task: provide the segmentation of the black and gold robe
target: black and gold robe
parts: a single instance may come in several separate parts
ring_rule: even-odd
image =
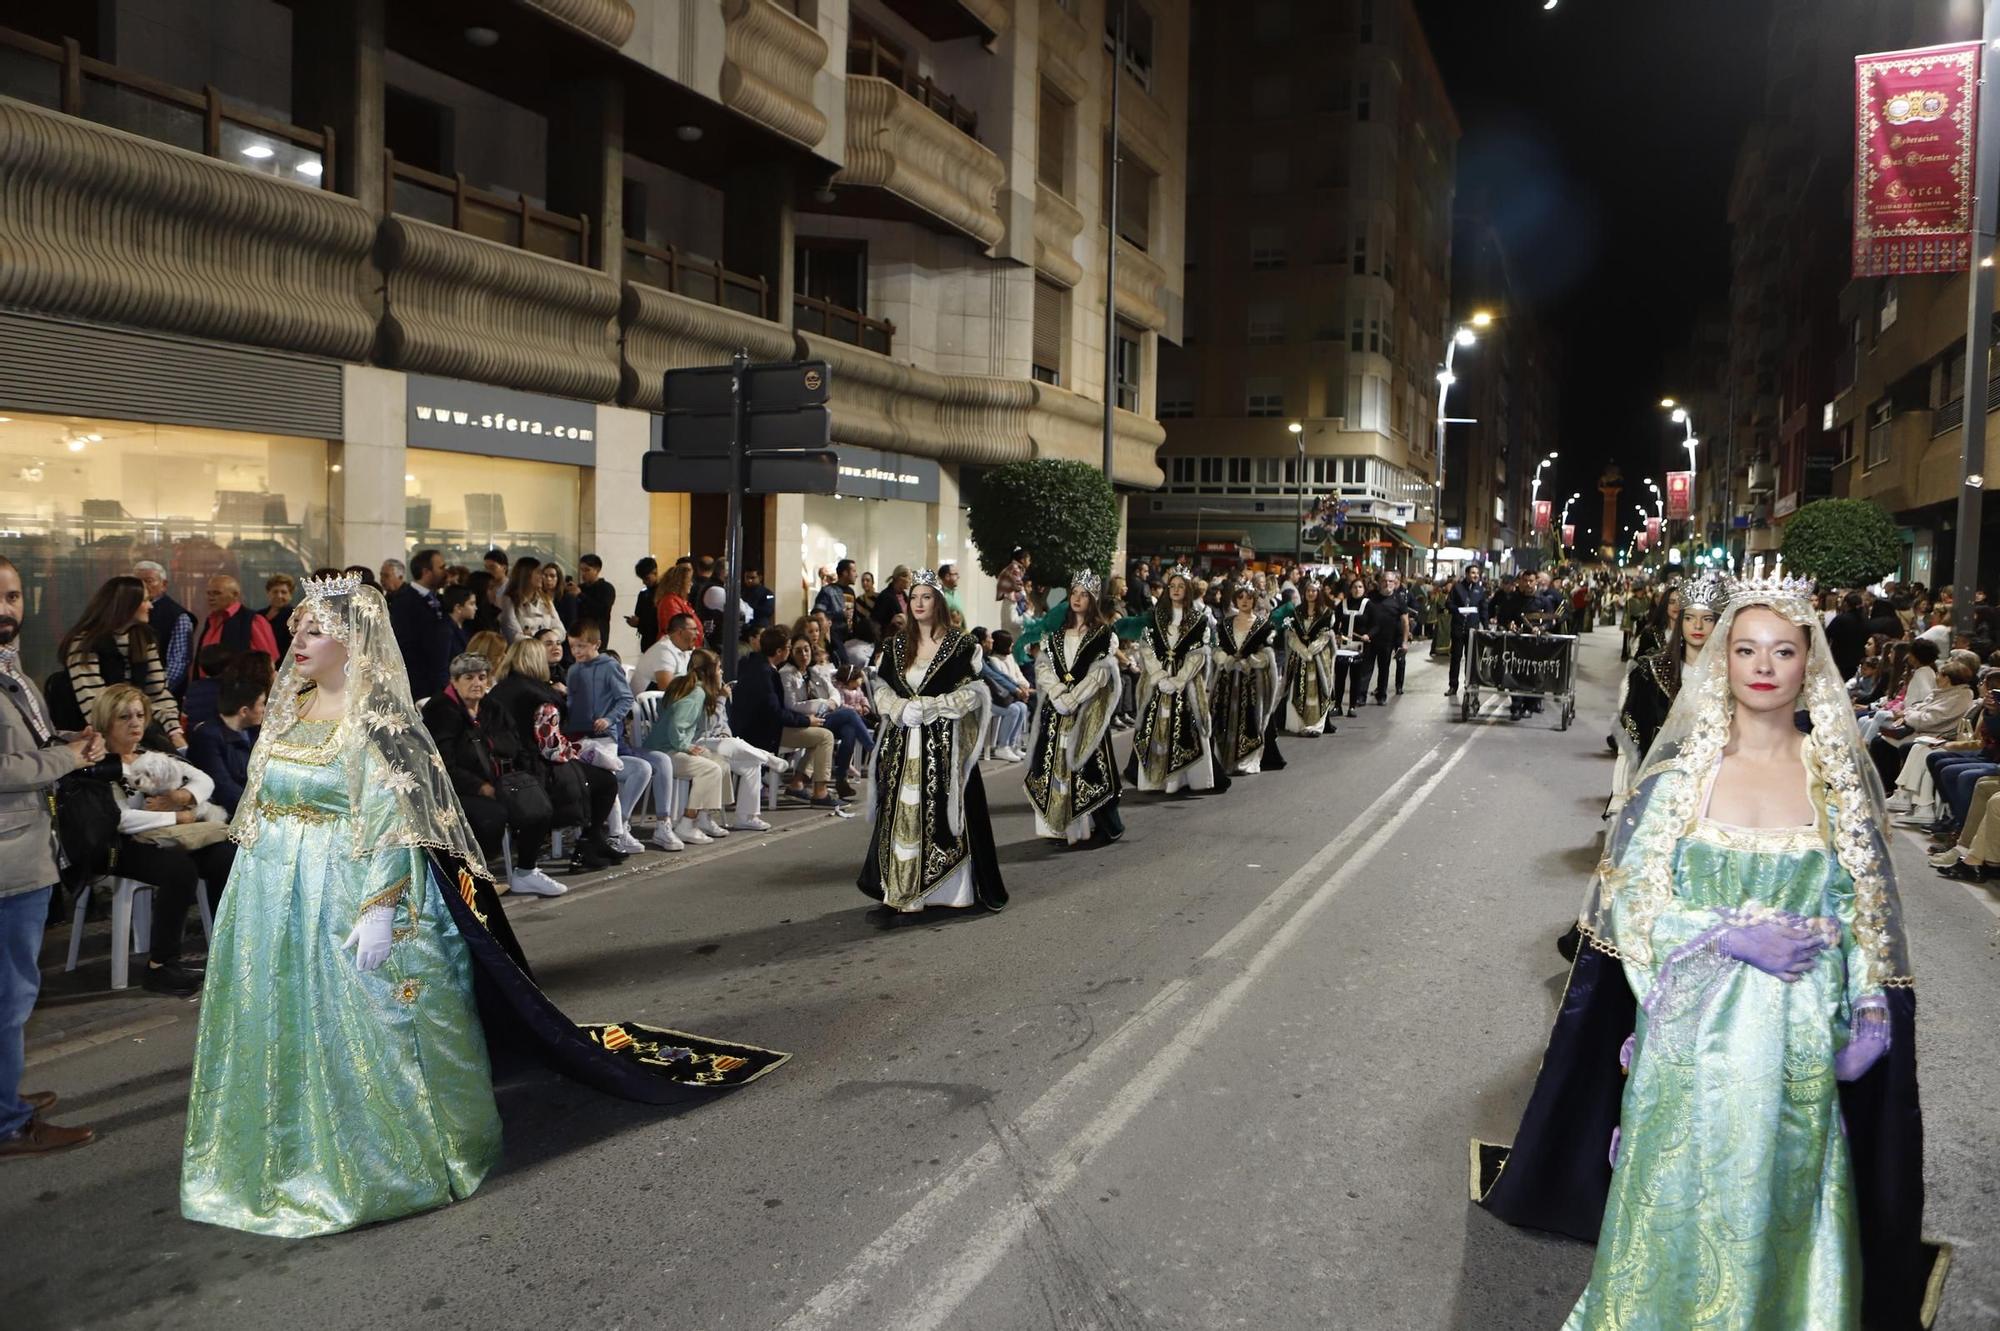
[[[1110,739],[1111,724],[1120,689],[1112,629],[1104,624],[1077,639],[1073,657],[1067,631],[1056,631],[1043,638],[1036,664],[1036,683],[1042,698],[1024,787],[1036,812],[1038,835],[1074,843],[1086,840],[1092,833],[1091,815],[1119,797],[1120,783]]]
[[[1288,660],[1283,707],[1283,728],[1292,735],[1317,736],[1324,732],[1329,712],[1338,713],[1338,702],[1334,693],[1337,634],[1333,627],[1334,613],[1330,606],[1308,623],[1296,613],[1283,628]]]
[[[1619,698],[1618,729],[1613,738],[1617,750],[1611,806],[1616,809],[1640,774],[1640,766],[1671,709],[1679,682],[1670,675],[1670,664],[1664,650],[1640,657],[1627,673]]]
[[[1260,614],[1240,643],[1236,638],[1234,613],[1226,613],[1218,619],[1216,645],[1216,679],[1213,694],[1212,736],[1219,766],[1227,775],[1242,775],[1283,768],[1284,762],[1275,742],[1277,711],[1281,693],[1275,662],[1275,627]]]
[[[1139,790],[1172,792],[1182,788],[1207,790],[1218,786],[1209,740],[1209,703],[1212,668],[1211,622],[1204,606],[1187,605],[1177,628],[1172,623],[1172,606],[1163,597],[1149,618],[1139,644],[1143,668],[1130,772]]]
[[[981,679],[982,654],[970,634],[950,628],[918,680],[906,675],[907,640],[899,633],[884,647],[872,698],[880,724],[870,768],[869,815],[874,828],[857,886],[898,912],[913,913],[930,906],[1002,908],[1007,902],[978,764],[981,743],[991,712],[991,694]]]

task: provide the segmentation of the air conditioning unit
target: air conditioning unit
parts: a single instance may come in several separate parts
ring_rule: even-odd
[[[1747,469],[1747,489],[1754,494],[1768,494],[1774,491],[1776,483],[1775,470],[1770,462],[1760,460],[1751,462]]]

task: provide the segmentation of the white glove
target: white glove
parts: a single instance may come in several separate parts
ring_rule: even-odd
[[[926,700],[920,698],[907,701],[902,716],[902,724],[911,730],[920,729],[926,722]]]
[[[1073,715],[1076,708],[1076,704],[1068,690],[1064,689],[1056,693],[1050,700],[1058,715],[1066,717]]]
[[[1183,682],[1171,676],[1161,678],[1158,686],[1160,691],[1169,694],[1178,693],[1183,686]]]
[[[378,906],[363,912],[350,935],[339,945],[343,951],[350,946],[355,947],[357,970],[366,973],[377,969],[388,957],[392,943],[394,906]]]

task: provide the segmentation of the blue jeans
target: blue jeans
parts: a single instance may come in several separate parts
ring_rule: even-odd
[[[1930,768],[1939,798],[1948,808],[1950,821],[1962,827],[1965,823],[1973,793],[1979,779],[2000,773],[2000,767],[1978,753],[1955,752],[1931,755]]]
[[[0,1139],[12,1138],[27,1126],[34,1111],[20,1099],[19,1090],[25,1059],[24,1029],[39,993],[39,956],[53,887],[0,897]]]
[[[1017,747],[1027,723],[1029,712],[1027,704],[1018,698],[996,709],[997,718],[995,743],[998,748],[1012,749]]]
[[[873,736],[867,724],[855,710],[845,707],[837,707],[826,712],[820,719],[834,736],[833,766],[836,777],[846,778],[856,745],[860,745],[865,756],[872,752]]]

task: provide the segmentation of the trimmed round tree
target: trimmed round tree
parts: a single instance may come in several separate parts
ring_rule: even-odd
[[[1073,573],[1086,567],[1108,578],[1119,532],[1115,494],[1107,477],[1097,467],[1081,462],[1051,459],[1036,459],[1006,464],[983,474],[969,505],[969,531],[979,551],[981,567],[989,574],[998,574],[1014,547],[1026,548],[1032,555],[1034,580],[1044,587],[1066,586]]]
[[[1802,506],[1785,525],[1781,551],[1788,572],[1813,577],[1823,589],[1867,587],[1898,571],[1902,561],[1903,549],[1895,519],[1877,503],[1858,499],[1823,499]]]

